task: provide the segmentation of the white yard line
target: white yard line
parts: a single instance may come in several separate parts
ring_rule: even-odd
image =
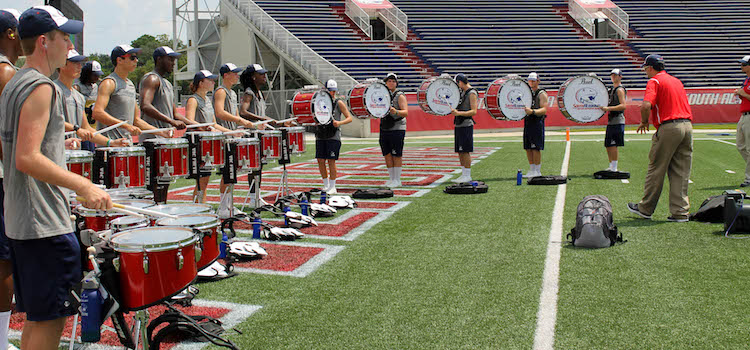
[[[562,241],[563,223],[563,218],[567,184],[559,185],[555,203],[547,249],[541,294],[537,316],[537,325],[534,340],[534,350],[552,350],[554,345],[558,295],[559,285],[559,273]],[[570,158],[571,142],[567,142],[561,171],[561,175],[567,176]]]
[[[736,144],[731,142],[716,138],[713,139],[713,140],[718,142],[728,144],[734,146],[736,146]]]

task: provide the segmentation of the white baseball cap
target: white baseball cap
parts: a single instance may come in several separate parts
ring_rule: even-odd
[[[91,68],[92,72],[99,75],[103,74],[102,68],[100,63],[96,61],[91,61]]]
[[[539,80],[538,75],[536,72],[531,72],[528,77],[527,80],[532,80],[537,81]]]
[[[337,83],[335,80],[331,79],[326,82],[326,88],[330,91],[336,91],[338,90]]]
[[[617,75],[622,76],[622,71],[619,69],[613,69],[610,74],[610,75],[613,74]]]
[[[743,64],[748,64],[749,61],[750,63],[750,55],[746,56],[743,57],[743,58],[738,61]]]

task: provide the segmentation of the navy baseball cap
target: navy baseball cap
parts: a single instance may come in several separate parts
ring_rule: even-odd
[[[68,61],[75,62],[81,62],[86,60],[87,56],[82,55],[78,53],[75,49],[71,49],[68,53],[67,58]]]
[[[216,75],[207,70],[200,70],[200,71],[196,73],[193,80],[193,83],[196,87],[200,81],[204,79],[210,79],[215,80],[219,78],[218,75]]]
[[[664,64],[664,60],[663,57],[657,54],[652,54],[647,56],[645,61],[642,67],[651,66],[655,66],[658,64]]]
[[[455,83],[462,82],[468,85],[468,78],[462,73],[457,73],[454,79],[457,82]]]
[[[83,29],[84,23],[81,21],[68,19],[58,10],[51,6],[37,6],[29,9],[22,13],[19,19],[18,29],[19,35],[21,39],[29,38],[47,33],[53,30],[59,30],[68,34],[79,34]]]
[[[243,71],[243,69],[239,67],[232,63],[226,63],[220,67],[220,71],[219,71],[222,76],[228,72],[239,73]]]
[[[16,28],[18,27],[18,20],[20,17],[20,13],[13,9],[4,9],[0,11],[0,31],[5,31],[9,29]]]
[[[268,71],[258,64],[253,64],[249,66],[246,69],[250,70],[250,72],[256,72],[262,74],[264,74],[268,72]]]
[[[610,74],[611,75],[617,75],[621,76],[623,75],[621,69],[613,69]]]
[[[737,61],[741,63],[744,64],[748,64],[749,61],[750,63],[750,55],[746,56],[745,56],[741,59]]]
[[[178,57],[182,55],[181,53],[178,53],[172,50],[170,47],[166,46],[162,46],[158,48],[153,52],[153,58],[155,59],[158,57],[167,56],[174,57]]]
[[[134,48],[129,45],[118,45],[112,50],[111,55],[111,59],[114,60],[127,54],[137,54],[141,52],[141,48]]]

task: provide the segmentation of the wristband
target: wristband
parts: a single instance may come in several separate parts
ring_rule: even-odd
[[[73,131],[77,132],[80,128],[80,126],[76,124],[76,125],[73,126]]]
[[[110,145],[111,139],[108,139],[106,145],[106,147],[109,147]]]

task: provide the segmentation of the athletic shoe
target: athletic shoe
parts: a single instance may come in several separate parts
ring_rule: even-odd
[[[393,181],[389,179],[384,185],[385,188],[390,188],[394,187],[393,185]]]
[[[397,188],[402,187],[402,182],[399,180],[397,180],[393,182],[390,187],[393,188]]]
[[[338,193],[335,187],[336,186],[333,186],[331,187],[326,191],[327,195],[331,195],[336,194]]]
[[[8,344],[8,346],[7,350],[20,350],[20,349],[12,344]]]
[[[667,221],[672,222],[687,222],[690,220],[688,219],[690,218],[686,217],[677,218],[673,216],[669,216],[667,219]]]
[[[535,176],[533,171],[531,171],[527,172],[527,173],[523,175],[523,178],[531,178]]]
[[[641,212],[640,211],[638,208],[638,204],[632,203],[628,203],[627,206],[628,210],[631,212],[636,214],[645,219],[651,219],[652,217],[651,215],[647,215]]]
[[[746,181],[744,182],[739,186],[742,187],[746,187],[750,186],[750,181]]]

